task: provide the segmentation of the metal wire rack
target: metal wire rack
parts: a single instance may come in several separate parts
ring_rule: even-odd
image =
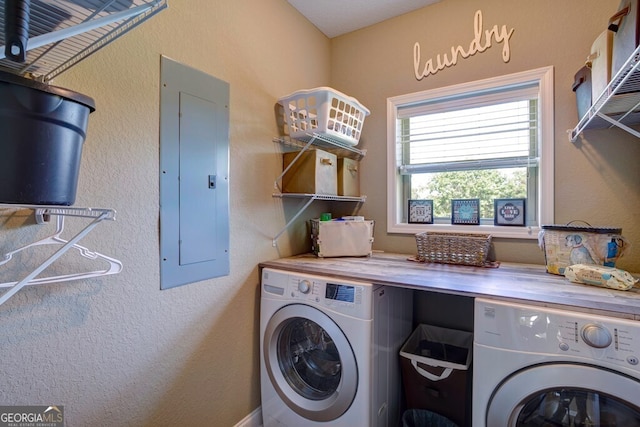
[[[640,138],[640,132],[628,126],[640,124],[640,45],[620,69],[600,96],[595,100],[590,108],[574,129],[570,131],[570,138],[573,143],[584,130],[612,127],[616,126]]]
[[[4,31],[0,31],[0,67],[20,75],[26,76],[43,82],[47,82],[154,15],[167,7],[167,0],[31,0],[30,9],[29,36],[25,63],[17,62],[5,57],[5,46]],[[0,28],[4,29],[6,21],[4,14],[5,0],[0,0]]]

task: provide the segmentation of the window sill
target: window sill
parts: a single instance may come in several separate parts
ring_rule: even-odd
[[[496,226],[490,225],[462,225],[440,224],[390,224],[387,229],[388,233],[409,234],[415,234],[427,231],[436,232],[466,233],[477,234],[489,234],[494,238],[527,239],[537,239],[541,227],[530,227]]]

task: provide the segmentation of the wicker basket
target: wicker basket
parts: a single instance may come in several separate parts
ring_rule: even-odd
[[[417,259],[422,262],[431,262],[463,265],[482,266],[486,264],[491,241],[491,235],[485,234],[451,233],[424,232],[416,234],[416,240],[418,252]]]

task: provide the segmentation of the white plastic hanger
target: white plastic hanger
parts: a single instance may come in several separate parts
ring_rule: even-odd
[[[38,285],[84,279],[119,273],[122,269],[122,263],[115,259],[80,246],[77,242],[86,236],[97,224],[106,219],[115,220],[115,211],[106,209],[60,208],[36,208],[36,218],[38,223],[46,222],[45,216],[56,216],[56,232],[50,236],[5,254],[0,260],[0,266],[9,262],[15,254],[29,248],[44,245],[60,245],[61,247],[51,256],[20,281],[0,283],[0,287],[11,287],[8,291],[0,296],[0,305],[5,302],[22,288],[27,285]],[[71,248],[75,248],[83,257],[91,259],[102,259],[108,263],[108,267],[100,270],[39,278],[35,278],[63,255]],[[94,218],[94,220],[68,241],[60,237],[64,229],[64,216],[77,216]],[[25,206],[29,208],[35,207]]]

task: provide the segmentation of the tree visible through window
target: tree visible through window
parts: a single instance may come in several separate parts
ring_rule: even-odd
[[[450,219],[451,199],[461,198],[466,199],[476,198],[480,199],[481,218],[493,221],[494,211],[494,198],[527,198],[527,174],[525,168],[505,169],[445,172],[434,174],[418,174],[411,177],[411,199],[430,199],[434,201],[434,217]]]

